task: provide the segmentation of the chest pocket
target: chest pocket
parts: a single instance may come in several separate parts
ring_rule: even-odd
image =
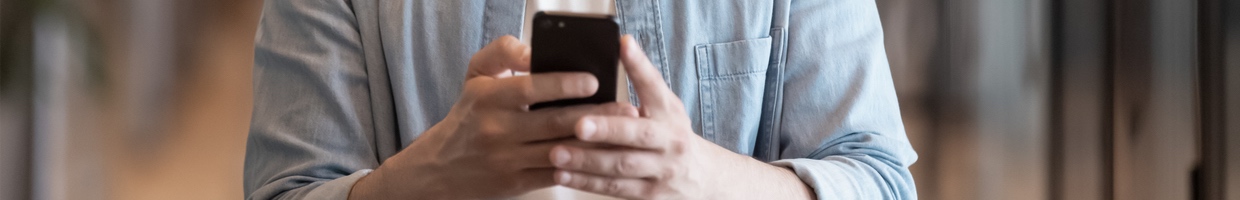
[[[699,75],[700,111],[702,136],[708,140],[741,154],[752,155],[753,147],[758,133],[766,74],[769,64],[772,38],[749,39],[731,42],[695,45],[696,67]]]

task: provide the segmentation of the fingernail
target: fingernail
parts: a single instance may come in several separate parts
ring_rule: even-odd
[[[597,78],[592,75],[588,75],[587,77],[582,79],[580,83],[580,87],[581,86],[583,90],[583,94],[590,95],[592,95],[597,92],[599,85]]]
[[[557,184],[564,185],[569,183],[571,179],[571,176],[569,172],[565,171],[558,171],[555,179],[556,179]]]
[[[587,142],[596,131],[597,128],[595,123],[590,120],[582,120],[581,125],[581,129],[578,137],[582,140],[587,140]]]
[[[574,74],[567,78],[563,79],[561,86],[564,92],[571,95],[578,95],[587,96],[592,95],[597,92],[598,88],[598,81],[593,75],[586,73],[580,74]]]
[[[560,167],[564,166],[569,160],[571,156],[570,155],[568,151],[563,147],[555,147],[552,151],[552,162],[555,166]]]

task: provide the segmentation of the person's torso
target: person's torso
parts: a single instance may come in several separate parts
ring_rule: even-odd
[[[769,80],[766,71],[773,61],[772,35],[782,34],[780,28],[772,29],[772,16],[779,15],[773,1],[616,0],[614,10],[623,33],[634,35],[671,88],[684,102],[695,132],[707,139],[740,154],[752,155],[762,119],[765,85]],[[385,77],[369,77],[371,91],[390,91],[390,93],[372,93],[372,102],[384,103],[383,99],[391,99],[390,105],[375,105],[376,108],[389,107],[395,110],[394,116],[374,116],[378,127],[386,123],[393,123],[395,130],[377,130],[377,140],[391,140],[399,143],[380,144],[379,156],[388,157],[414,140],[422,132],[444,118],[459,96],[469,60],[474,53],[492,40],[504,35],[521,36],[525,2],[512,0],[396,1],[353,0],[368,70],[384,70]],[[388,137],[384,133],[396,133]]]

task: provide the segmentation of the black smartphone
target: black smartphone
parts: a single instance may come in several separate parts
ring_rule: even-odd
[[[532,25],[531,38],[531,73],[558,72],[589,72],[598,79],[598,91],[592,96],[583,98],[558,100],[533,104],[528,108],[531,110],[548,107],[558,107],[582,104],[596,104],[617,101],[617,85],[620,44],[619,26],[611,16],[573,13],[551,12],[540,12],[535,14]]]

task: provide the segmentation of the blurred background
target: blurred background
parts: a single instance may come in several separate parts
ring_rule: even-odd
[[[878,0],[890,61],[907,132],[921,158],[912,168],[921,199],[1240,199],[1240,2],[1229,0]],[[0,0],[0,199],[242,199],[241,174],[251,103],[252,44],[262,1],[247,0],[177,1],[163,0]]]

